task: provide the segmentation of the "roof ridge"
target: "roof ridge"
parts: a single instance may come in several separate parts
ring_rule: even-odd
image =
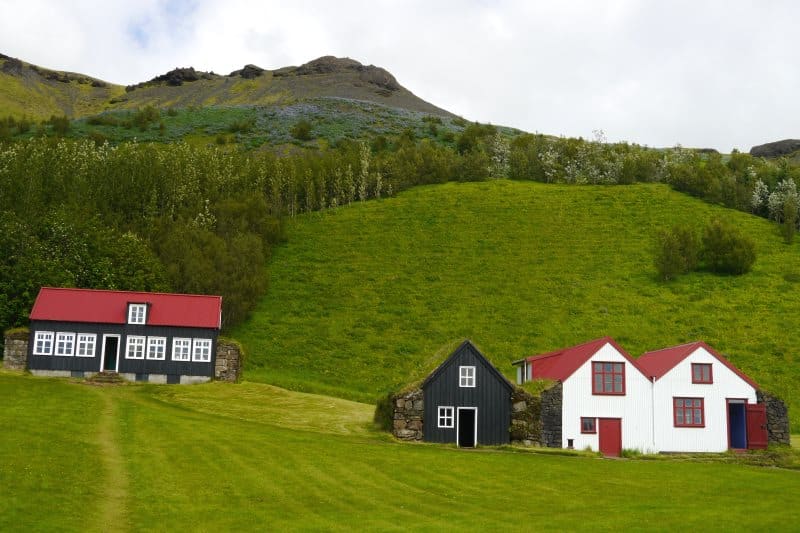
[[[687,347],[694,345],[701,345],[706,343],[701,340],[697,340],[675,345],[662,348],[655,350],[648,351],[642,354],[639,358],[649,355],[669,350],[672,350],[680,348]]]
[[[149,294],[171,296],[196,297],[209,298],[221,298],[221,295],[196,294],[188,293],[165,292],[157,291],[138,291],[115,289],[104,289],[82,288],[60,287],[52,287],[44,286],[39,290],[71,291],[98,292],[124,294]]]

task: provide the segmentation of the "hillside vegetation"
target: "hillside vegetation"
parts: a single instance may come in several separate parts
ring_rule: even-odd
[[[0,426],[14,429],[0,432],[0,530],[119,531],[352,530],[355,523],[360,530],[529,530],[694,529],[783,529],[800,519],[796,501],[797,472],[729,464],[675,461],[603,460],[591,455],[513,452],[494,449],[463,451],[446,446],[401,444],[368,428],[372,406],[317,396],[292,393],[259,384],[214,384],[180,387],[145,385],[100,387],[0,372],[3,405]]]
[[[271,285],[251,319],[233,331],[249,351],[247,377],[302,390],[314,390],[367,401],[432,369],[461,338],[470,338],[510,377],[512,360],[610,334],[634,356],[649,350],[698,339],[706,340],[764,387],[787,399],[796,425],[800,404],[797,389],[800,367],[796,352],[800,337],[796,324],[800,302],[791,296],[800,284],[800,257],[796,245],[784,245],[775,226],[762,218],[711,205],[676,192],[663,185],[601,186],[552,185],[504,181],[419,187],[387,199],[296,217],[287,226],[287,242],[276,248],[269,264]],[[713,216],[729,220],[757,242],[757,260],[751,273],[736,278],[697,271],[668,283],[658,281],[653,263],[654,238],[660,228],[679,222],[702,227]]]

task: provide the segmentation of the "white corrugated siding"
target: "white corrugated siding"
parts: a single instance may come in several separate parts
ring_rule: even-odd
[[[650,381],[610,344],[606,344],[563,383],[562,425],[562,446],[567,447],[569,439],[573,439],[575,449],[590,448],[596,452],[599,448],[599,434],[581,434],[581,417],[610,418],[621,418],[622,449],[636,449],[648,453],[655,451],[650,420],[652,415],[652,394]],[[625,395],[592,395],[592,374],[591,365],[593,361],[602,362],[625,362],[625,373],[626,391]]]
[[[728,428],[726,399],[746,399],[748,403],[756,403],[755,389],[704,349],[699,348],[654,383],[654,425],[657,451],[692,452],[721,452],[728,449]],[[673,397],[704,398],[705,427],[674,427]],[[710,363],[712,367],[713,384],[692,384],[691,363]]]

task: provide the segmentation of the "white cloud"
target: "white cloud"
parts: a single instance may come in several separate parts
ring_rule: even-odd
[[[0,51],[47,67],[81,72],[119,83],[136,83],[180,65],[226,73],[252,62],[268,69],[302,63],[323,55],[347,56],[384,67],[421,98],[471,119],[514,126],[530,131],[589,137],[593,129],[604,128],[610,140],[626,140],[652,145],[709,146],[724,150],[800,135],[793,119],[800,110],[794,95],[800,76],[794,65],[795,27],[800,7],[791,2],[653,2],[644,0],[531,2],[525,1],[399,1],[395,0],[316,2],[169,0],[47,2],[43,0],[0,0]]]

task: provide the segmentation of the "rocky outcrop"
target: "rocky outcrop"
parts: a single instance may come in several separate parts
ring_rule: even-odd
[[[751,156],[770,158],[779,157],[792,154],[800,149],[800,140],[796,139],[785,139],[783,140],[764,144],[752,147],[749,152]]]
[[[266,70],[255,65],[247,64],[242,69],[234,71],[229,74],[229,77],[240,77],[246,79],[253,79],[262,75]]]
[[[790,431],[788,409],[785,403],[779,398],[765,391],[757,390],[757,402],[762,403],[766,405],[768,440],[768,444],[790,444]]]
[[[515,388],[511,397],[511,426],[509,431],[512,444],[520,444],[528,446],[540,446],[542,442],[541,398],[532,395],[520,388]]]
[[[209,80],[219,78],[220,76],[212,72],[197,71],[192,67],[186,68],[176,68],[166,73],[149,80],[149,81],[126,87],[126,91],[130,92],[136,89],[145,87],[165,84],[171,86],[180,86],[188,82],[192,82],[200,80]]]
[[[374,85],[381,89],[388,91],[396,91],[402,88],[392,74],[382,68],[371,65],[366,66],[351,58],[337,58],[333,56],[324,56],[309,62],[290,71],[283,69],[274,73],[275,76],[284,76],[291,73],[299,76],[310,75],[330,74],[340,72],[351,72],[358,73],[359,81]]]

